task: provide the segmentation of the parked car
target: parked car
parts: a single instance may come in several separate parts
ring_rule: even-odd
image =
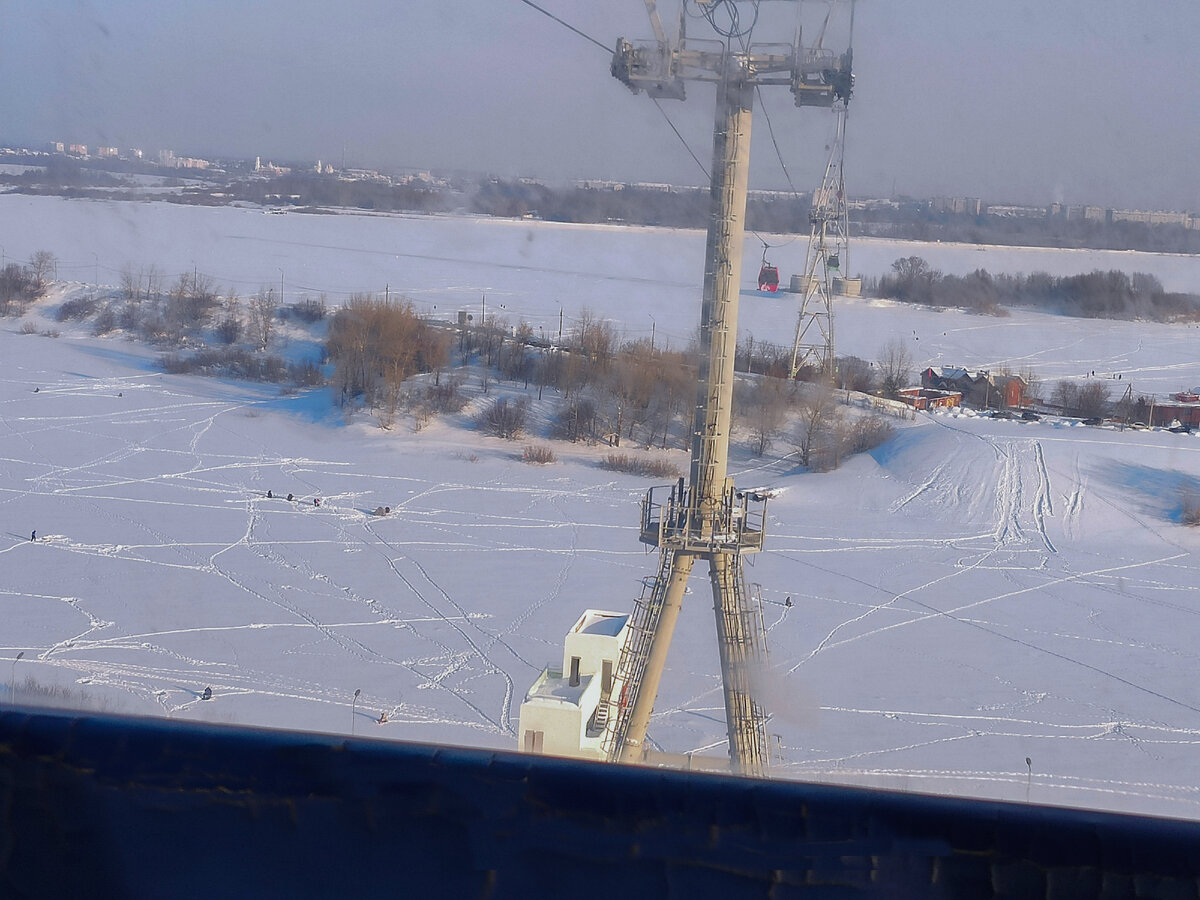
[[[1082,420],[1083,425],[1093,426],[1097,426],[1102,425],[1103,421],[1102,417],[1090,417]]]
[[[1031,410],[1023,410],[1021,413],[1021,418],[1026,421],[1041,421],[1041,415]]]

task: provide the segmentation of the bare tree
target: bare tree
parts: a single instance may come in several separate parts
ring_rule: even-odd
[[[216,327],[216,334],[221,343],[230,344],[237,342],[241,335],[243,327],[240,301],[235,291],[231,290],[223,305],[222,315]]]
[[[898,395],[900,390],[908,384],[912,374],[913,360],[907,344],[902,338],[894,337],[881,349],[877,358],[877,364],[880,370],[881,392],[886,398],[895,399]]]
[[[1027,367],[1021,371],[1021,377],[1025,383],[1025,388],[1023,401],[1027,403],[1041,400],[1042,384],[1041,380],[1033,368]]]
[[[1077,404],[1078,415],[1085,417],[1098,417],[1106,415],[1109,407],[1109,386],[1100,380],[1090,380],[1079,392]]]
[[[870,362],[854,356],[838,357],[836,361],[837,385],[844,390],[850,390],[868,393],[874,388],[874,374]]]
[[[827,381],[812,384],[801,398],[799,420],[794,437],[794,443],[802,465],[812,470],[820,471],[833,466],[839,455],[837,448],[839,442],[838,427],[840,417],[838,411],[832,386]]]
[[[273,288],[265,291],[261,289],[249,302],[249,311],[250,329],[254,339],[261,349],[265,350],[269,345],[274,329],[274,321],[278,306],[274,297]]]
[[[1065,415],[1073,413],[1078,409],[1079,387],[1073,382],[1065,379],[1061,379],[1055,383],[1051,396],[1051,403],[1060,408]]]
[[[38,294],[42,293],[56,268],[57,260],[52,252],[45,250],[38,250],[31,255],[29,265],[34,277]]]
[[[752,386],[743,392],[739,400],[740,416],[751,435],[751,451],[760,457],[771,447],[773,440],[783,429],[792,400],[790,383],[782,379],[763,376],[755,379]]]

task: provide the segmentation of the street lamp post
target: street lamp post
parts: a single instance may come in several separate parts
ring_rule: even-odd
[[[362,689],[356,689],[353,696],[352,707],[352,736],[355,732],[356,720],[356,705]]]
[[[10,673],[10,705],[15,705],[15,667],[17,662],[22,659],[24,655],[24,651],[20,651],[12,661]]]
[[[284,306],[284,270],[280,267],[276,267],[280,272],[280,306]]]

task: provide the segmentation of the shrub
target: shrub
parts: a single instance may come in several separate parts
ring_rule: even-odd
[[[177,353],[167,354],[160,358],[159,365],[170,374],[189,374],[194,373],[276,383],[286,381],[289,376],[289,368],[280,357],[257,354],[241,349],[224,348],[201,350],[191,355]]]
[[[114,330],[117,323],[117,318],[116,314],[110,307],[106,307],[95,318],[93,324],[93,333],[97,336],[102,336]]]
[[[670,478],[678,478],[682,474],[678,466],[669,460],[631,456],[627,454],[607,454],[600,463],[602,468],[625,473],[651,477]]]
[[[477,420],[480,427],[490,434],[510,440],[514,440],[524,432],[529,405],[527,399],[510,400],[502,397],[494,400],[479,416]]]
[[[437,413],[456,413],[462,410],[468,401],[466,397],[460,392],[460,382],[456,380],[450,380],[440,384],[429,385],[426,392],[426,396],[429,407]]]
[[[130,333],[134,333],[140,330],[142,317],[140,304],[136,302],[129,302],[122,308],[118,318],[119,325],[123,331]]]
[[[527,445],[523,451],[522,460],[528,463],[543,464],[549,464],[555,462],[556,458],[552,448],[546,445]]]
[[[218,340],[222,343],[228,345],[235,343],[241,335],[242,331],[242,324],[241,320],[233,316],[228,316],[220,321],[215,328],[215,334]]]
[[[853,453],[865,452],[879,446],[891,438],[895,430],[891,423],[876,414],[857,419],[850,432],[849,451]]]
[[[326,316],[327,310],[324,300],[313,300],[306,298],[300,302],[292,305],[288,308],[290,316],[310,324],[323,320]]]
[[[80,297],[64,301],[56,312],[56,320],[62,322],[87,318],[94,313],[99,303],[95,297]]]
[[[289,379],[295,384],[301,386],[317,386],[324,383],[324,377],[319,366],[310,360],[299,363],[293,363],[288,366]]]
[[[109,711],[114,707],[107,697],[98,698],[61,685],[44,685],[29,675],[22,684],[15,686],[14,695],[21,703],[46,708],[77,710],[96,710],[104,712]]]
[[[1183,524],[1190,526],[1200,526],[1200,497],[1193,491],[1186,489],[1183,492],[1181,507],[1181,520]]]
[[[27,335],[36,334],[38,330],[37,326],[34,322],[26,320],[22,323],[20,332]]]

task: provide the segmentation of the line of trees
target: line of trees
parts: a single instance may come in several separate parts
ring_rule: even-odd
[[[435,415],[460,411],[467,404],[462,371],[447,372],[456,344],[461,362],[478,361],[485,395],[496,376],[560,396],[549,426],[550,435],[563,440],[688,449],[696,394],[696,347],[679,351],[642,339],[622,342],[613,324],[584,309],[560,347],[547,347],[524,321],[515,326],[494,315],[456,328],[422,318],[408,300],[356,294],[329,318],[324,354],[332,366],[331,383],[342,405],[361,404],[374,410],[382,426],[391,427],[400,409],[411,413],[419,429]],[[97,335],[116,330],[171,349],[159,362],[170,373],[197,373],[313,385],[326,381],[321,369],[313,362],[288,365],[281,357],[267,353],[280,321],[290,317],[312,325],[326,318],[325,300],[306,299],[282,309],[269,287],[246,299],[231,291],[222,296],[212,278],[194,269],[169,280],[159,268],[127,265],[121,269],[119,291],[103,297],[92,295],[65,300],[56,312],[60,321],[91,319]],[[843,456],[881,438],[887,430],[844,414],[834,401],[833,385],[801,385],[788,378],[789,350],[745,336],[738,361],[757,376],[739,387],[738,424],[751,435],[751,451],[761,455],[785,433],[805,466],[816,469],[834,467]],[[42,250],[25,266],[11,264],[0,271],[0,298],[37,298],[49,283],[57,260]],[[480,428],[513,440],[525,433],[530,404],[524,397],[497,396],[475,417]],[[839,360],[844,386],[867,390],[874,374],[869,363],[850,357]],[[432,376],[415,382],[417,373]]]
[[[1095,318],[1146,319],[1162,322],[1200,321],[1200,295],[1166,291],[1155,276],[1144,273],[1128,274],[1118,270],[1100,271],[1068,276],[1057,276],[1042,272],[1027,274],[992,274],[981,268],[965,276],[948,275],[932,268],[926,260],[917,255],[894,260],[890,273],[864,282],[864,291],[874,296],[940,307],[963,307],[982,314],[1007,315],[1006,307],[1026,307],[1072,316]]]

